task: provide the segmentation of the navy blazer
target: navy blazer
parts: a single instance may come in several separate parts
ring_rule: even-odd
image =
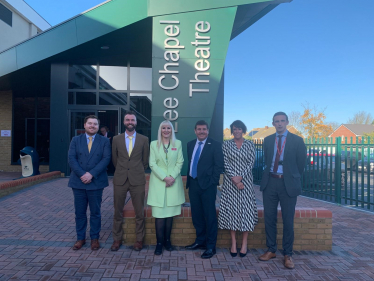
[[[224,159],[222,149],[222,144],[208,137],[205,144],[202,152],[201,152],[197,168],[197,177],[199,184],[202,189],[206,189],[212,186],[216,188],[219,184],[220,175],[223,171],[224,167]],[[189,188],[191,179],[190,174],[190,169],[193,152],[196,143],[196,139],[187,143],[187,147],[188,163],[188,170],[186,188]]]
[[[71,173],[68,186],[74,188],[92,190],[103,189],[109,185],[106,169],[111,159],[111,147],[109,139],[100,135],[96,134],[90,153],[88,152],[88,148],[86,134],[82,134],[73,138],[70,144],[68,155],[68,159],[71,170]],[[91,183],[85,184],[81,181],[80,177],[84,175],[88,171],[93,177]]]

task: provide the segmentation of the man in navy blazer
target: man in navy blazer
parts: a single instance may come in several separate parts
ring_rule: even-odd
[[[103,189],[109,185],[106,169],[111,159],[111,148],[109,139],[97,134],[100,121],[95,115],[88,115],[84,120],[85,134],[74,137],[71,142],[68,154],[69,164],[71,168],[71,173],[68,186],[72,188],[74,196],[74,200],[77,240],[73,247],[73,250],[79,250],[85,243],[87,224],[87,208],[89,205],[90,211],[90,227],[91,249],[96,250],[100,248],[99,239],[101,227],[101,206]]]
[[[222,148],[222,144],[208,137],[209,131],[209,125],[203,120],[199,120],[195,126],[195,133],[198,140],[192,140],[187,144],[188,164],[187,182],[186,186],[189,190],[189,194],[193,224],[196,230],[196,239],[194,243],[184,248],[192,250],[197,249],[207,249],[201,256],[204,260],[210,258],[216,253],[217,229],[216,204],[215,206],[217,187],[219,183],[220,176],[223,171],[224,164]]]

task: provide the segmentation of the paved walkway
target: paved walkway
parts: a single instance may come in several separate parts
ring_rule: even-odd
[[[12,180],[20,178],[22,175],[22,173],[20,172],[0,172],[0,183],[8,181],[12,181]]]
[[[102,209],[102,234],[101,243],[104,248],[94,252],[87,246],[78,251],[71,250],[75,237],[74,215],[72,202],[73,198],[71,190],[67,186],[67,179],[60,179],[38,185],[0,199],[0,280],[162,280],[308,280],[374,280],[374,213],[368,213],[311,199],[300,197],[297,204],[301,207],[324,207],[333,211],[333,250],[329,252],[317,252],[305,251],[295,252],[294,257],[296,268],[290,271],[283,267],[280,252],[276,258],[268,262],[259,262],[257,256],[264,251],[257,249],[251,250],[245,258],[232,258],[227,249],[218,249],[217,255],[208,261],[200,258],[201,251],[185,251],[181,248],[170,253],[165,251],[162,256],[153,256],[154,246],[147,247],[140,252],[133,251],[128,247],[123,247],[117,252],[110,252],[111,239],[112,212],[112,188],[105,188]],[[259,205],[262,198],[257,188]]]

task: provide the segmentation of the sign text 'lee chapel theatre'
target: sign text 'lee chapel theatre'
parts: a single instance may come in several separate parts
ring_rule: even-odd
[[[164,32],[167,37],[164,42],[164,46],[165,50],[164,55],[165,62],[163,70],[159,70],[160,76],[158,80],[158,83],[161,88],[168,91],[174,91],[179,85],[179,68],[180,50],[185,49],[185,48],[178,39],[179,33],[180,35],[179,21],[160,21],[160,24],[165,25]],[[210,31],[211,27],[209,22],[200,21],[195,24],[195,41],[191,42],[192,45],[196,47],[194,51],[195,56],[197,59],[194,66],[197,71],[194,76],[194,80],[190,80],[188,92],[190,97],[192,98],[194,93],[208,93],[210,89],[199,89],[197,83],[209,83],[209,79],[210,73],[208,72],[210,68],[210,64],[208,60],[210,57],[210,36],[206,36],[206,33]],[[177,109],[179,102],[175,95],[172,95],[163,101],[165,109],[163,116],[166,120],[175,121],[175,131],[178,132],[178,125],[177,120],[179,115]],[[173,81],[173,85],[169,86],[165,86],[163,82],[167,77]]]

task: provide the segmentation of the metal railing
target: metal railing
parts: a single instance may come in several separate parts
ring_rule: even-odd
[[[345,138],[337,137],[338,138],[304,139],[307,150],[307,154],[305,170],[302,179],[302,195],[323,200],[339,204],[343,204],[363,208],[374,211],[374,202],[373,198],[374,186],[374,142],[368,137]],[[262,141],[254,141],[256,148],[256,162],[253,170],[254,182],[258,185],[261,181],[263,166],[264,168],[263,157]]]

